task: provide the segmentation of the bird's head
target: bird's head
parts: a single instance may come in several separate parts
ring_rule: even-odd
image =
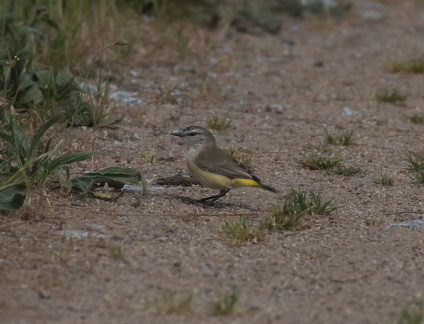
[[[215,139],[212,133],[206,129],[202,127],[198,126],[189,126],[185,128],[180,128],[175,130],[171,132],[171,135],[181,137],[188,146],[207,145],[215,145]]]

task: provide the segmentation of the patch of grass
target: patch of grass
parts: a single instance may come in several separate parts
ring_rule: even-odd
[[[310,215],[315,214],[321,215],[330,213],[342,207],[339,206],[330,207],[332,200],[324,202],[322,202],[320,195],[310,192],[309,199],[306,192],[303,192],[299,187],[299,190],[292,189],[291,193],[289,195],[285,200],[284,204],[282,207],[279,201],[273,204],[271,214],[265,220],[261,222],[260,229],[265,230],[273,230],[275,229],[284,231],[293,229],[301,225],[303,221],[303,217],[308,214]]]
[[[424,183],[424,157],[417,153],[410,151],[406,154],[406,158],[410,165],[410,169],[414,172],[413,178],[423,183]]]
[[[424,115],[415,114],[409,118],[411,122],[419,124],[424,123]]]
[[[217,315],[229,315],[234,314],[237,310],[237,306],[238,298],[237,294],[234,290],[231,294],[225,293],[219,297],[218,302],[217,300],[214,304],[214,313]]]
[[[153,164],[154,162],[155,153],[154,151],[150,152],[141,151],[141,155],[143,159],[144,160],[148,163]]]
[[[192,300],[192,293],[186,297],[181,296],[179,293],[172,292],[166,291],[168,292],[164,292],[161,298],[153,300],[153,302],[149,301],[146,301],[146,307],[153,305],[156,310],[158,314],[166,314],[168,315],[173,314],[177,314],[190,313],[190,304]]]
[[[409,308],[404,308],[400,314],[397,323],[400,324],[420,324],[423,322],[424,318],[424,297],[421,297],[421,298],[413,303],[413,309]]]
[[[328,143],[333,144],[345,146],[353,144],[353,140],[352,139],[353,135],[353,131],[347,132],[343,134],[339,135],[333,135],[328,133],[327,129],[325,129],[325,137]]]
[[[237,161],[250,168],[252,164],[252,157],[247,155],[241,152],[244,150],[241,148],[234,148],[228,147],[227,150],[228,153]]]
[[[364,223],[365,223],[366,226],[373,226],[377,225],[378,221],[377,223],[377,220],[373,219],[366,219]]]
[[[320,155],[317,153],[310,153],[308,154],[302,153],[302,158],[297,162],[299,163],[303,166],[313,170],[318,170],[331,169],[336,167],[340,165],[342,158],[338,157],[324,157]]]
[[[113,257],[115,260],[120,259],[123,255],[123,250],[121,245],[113,245],[109,248],[111,248],[111,253]]]
[[[359,168],[351,167],[337,167],[337,169],[335,171],[336,174],[341,175],[348,177],[349,177],[353,176],[357,174],[359,174],[363,171]]]
[[[263,233],[255,227],[251,227],[246,224],[246,215],[241,215],[238,222],[224,221],[223,228],[231,238],[233,242],[237,244],[241,244],[248,241],[252,241],[256,242],[263,239]]]
[[[380,91],[375,94],[375,100],[379,102],[396,103],[404,102],[407,98],[410,95],[404,94],[403,94],[398,90],[395,88],[391,88],[393,89],[384,89]]]
[[[387,68],[388,68],[390,72],[395,73],[401,72],[414,73],[424,73],[424,59],[421,58],[417,59],[410,60],[404,63],[405,62],[388,62],[387,64]]]
[[[389,186],[389,185],[393,185],[394,179],[389,176],[385,173],[381,173],[381,177],[379,178],[374,178],[374,182],[378,184]]]
[[[232,122],[230,118],[228,117],[228,113],[226,113],[224,117],[220,120],[219,117],[215,116],[211,117],[207,122],[207,126],[211,129],[218,130],[224,130],[229,128],[230,127],[231,127]]]

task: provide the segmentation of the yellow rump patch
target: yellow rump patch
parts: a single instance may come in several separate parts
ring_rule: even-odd
[[[252,179],[248,179],[236,178],[232,180],[232,188],[249,187],[262,187],[258,182]]]

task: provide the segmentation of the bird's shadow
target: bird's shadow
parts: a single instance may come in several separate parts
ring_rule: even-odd
[[[191,198],[178,195],[171,195],[173,198],[181,200],[184,203],[192,205],[196,205],[204,207],[215,208],[215,209],[232,208],[240,208],[252,210],[252,208],[247,205],[241,204],[237,204],[226,202],[225,203],[220,201],[214,202],[213,204],[209,204],[200,202],[197,200],[191,199]]]

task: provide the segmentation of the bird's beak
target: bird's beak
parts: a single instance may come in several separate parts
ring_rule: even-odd
[[[183,132],[181,128],[171,131],[171,133],[170,134],[174,136],[182,137],[184,136]]]

